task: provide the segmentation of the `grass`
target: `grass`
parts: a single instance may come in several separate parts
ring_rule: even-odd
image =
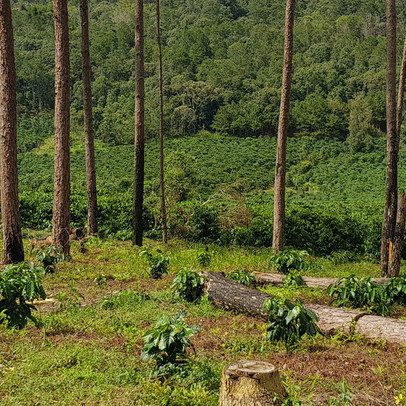
[[[293,400],[301,400],[304,405],[327,404],[341,398],[343,379],[354,404],[393,404],[395,396],[406,395],[405,349],[382,342],[368,342],[359,336],[340,334],[332,338],[325,337],[307,338],[291,353],[287,353],[284,346],[267,342],[264,338],[266,324],[259,320],[215,308],[206,297],[194,303],[188,303],[176,297],[170,288],[175,272],[186,266],[202,270],[196,257],[205,247],[174,240],[165,248],[159,243],[149,241],[149,248],[152,252],[161,248],[171,256],[170,272],[160,280],[151,280],[147,272],[148,264],[139,254],[141,250],[127,243],[94,239],[87,243],[87,253],[80,253],[78,244],[72,246],[72,260],[59,264],[56,273],[46,276],[45,285],[48,295],[56,299],[54,303],[38,306],[41,328],[35,328],[32,324],[24,331],[9,331],[0,325],[0,396],[2,405],[34,405],[57,404],[115,405],[128,404],[163,406],[217,405],[221,371],[223,366],[241,358],[263,359],[274,363],[280,370],[286,386]],[[192,338],[197,353],[190,352],[191,367],[187,374],[176,375],[163,382],[149,378],[154,365],[139,360],[143,345],[142,335],[164,314],[172,314],[183,310],[187,311],[187,323],[200,325],[203,331]],[[208,246],[213,255],[210,265],[205,269],[229,272],[237,268],[266,271],[270,250],[243,249]],[[365,263],[334,265],[325,260],[317,259],[318,267],[308,273],[320,276],[342,276],[352,274],[377,276],[378,270],[376,265]],[[322,303],[326,300],[325,293],[317,289],[302,288],[296,289],[267,287],[267,292],[288,298]]]

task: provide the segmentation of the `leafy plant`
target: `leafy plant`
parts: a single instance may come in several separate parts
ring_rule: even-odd
[[[299,271],[304,271],[308,269],[308,262],[306,258],[308,254],[306,251],[286,250],[273,255],[270,259],[269,266],[270,270],[276,270],[281,273],[287,274],[294,270]]]
[[[180,312],[171,317],[167,316],[162,317],[151,330],[147,331],[143,337],[145,342],[142,354],[140,359],[153,360],[156,362],[156,368],[158,375],[161,370],[168,371],[168,366],[175,366],[185,361],[186,357],[186,351],[188,347],[193,347],[190,338],[197,332],[202,330],[199,326],[189,326],[184,320],[186,312]]]
[[[52,246],[43,246],[45,247],[40,247],[36,249],[36,260],[41,263],[47,273],[55,273],[56,264],[63,261],[67,259],[67,256],[63,254],[60,248]]]
[[[372,281],[370,277],[358,279],[353,275],[347,278],[342,278],[335,283],[329,286],[327,290],[327,294],[335,299],[331,303],[336,303],[340,306],[347,305],[358,308],[368,308],[380,315],[390,314],[390,300],[389,300],[385,290],[382,286]]]
[[[288,349],[295,345],[306,333],[311,336],[315,336],[320,331],[316,323],[318,319],[317,315],[303,306],[302,302],[298,300],[294,303],[282,298],[272,298],[266,300],[263,306],[269,314],[267,332],[266,337],[272,341],[283,341]]]
[[[154,255],[146,249],[140,252],[140,257],[145,257],[150,266],[148,271],[153,279],[160,279],[163,274],[167,274],[168,272],[170,257],[162,252],[161,250],[157,250],[157,255]]]
[[[340,394],[336,397],[330,397],[328,405],[341,406],[347,405],[351,405],[352,403],[352,399],[353,395],[351,391],[349,389],[344,379],[340,383]]]
[[[289,287],[295,288],[299,287],[304,286],[304,282],[303,278],[298,272],[294,271],[292,271],[286,276],[283,282],[284,284],[284,286]]]
[[[229,276],[231,279],[240,284],[242,284],[248,286],[252,286],[258,283],[258,278],[251,272],[245,269],[236,269],[231,272]]]
[[[212,256],[209,251],[205,251],[200,253],[199,253],[197,257],[198,264],[202,267],[206,267],[210,265]]]
[[[191,268],[182,268],[177,274],[174,280],[172,285],[172,289],[176,291],[183,298],[188,301],[193,302],[201,296],[203,292],[204,278],[199,275],[197,271]]]
[[[28,319],[32,320],[37,325],[37,320],[32,314],[32,310],[36,310],[34,305],[27,303],[36,299],[45,299],[46,295],[43,287],[41,283],[45,272],[43,268],[36,267],[31,263],[19,263],[21,264],[7,266],[0,274],[0,323],[5,321],[8,327],[22,329],[27,325]]]
[[[384,285],[384,290],[387,296],[388,300],[392,303],[396,303],[406,305],[406,276],[401,277],[393,278],[389,280],[389,282]]]

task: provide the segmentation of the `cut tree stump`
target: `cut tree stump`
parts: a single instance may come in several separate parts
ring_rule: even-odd
[[[219,406],[263,406],[267,405],[280,406],[287,397],[287,393],[282,384],[279,372],[276,367],[269,363],[261,361],[240,360],[225,368],[222,375]]]
[[[285,275],[273,273],[266,273],[256,272],[254,273],[261,285],[271,285],[278,286],[283,285]],[[340,279],[330,278],[304,277],[303,279],[305,286],[326,289],[332,284],[336,283]],[[386,284],[389,280],[386,278],[372,278],[371,281],[375,282],[381,285]]]
[[[400,344],[406,344],[406,321],[384,317],[376,316],[357,310],[351,310],[309,303],[304,303],[306,308],[313,311],[319,318],[318,325],[320,329],[324,334],[329,335],[334,334],[339,331],[348,332],[355,328],[355,331],[363,335],[369,339],[385,339],[389,342]],[[205,285],[204,289],[213,303],[217,306],[230,311],[234,311],[258,317],[267,322],[267,314],[262,308],[264,301],[273,296],[264,292],[237,283],[230,279],[226,278],[222,272],[203,272],[202,274],[205,278]]]

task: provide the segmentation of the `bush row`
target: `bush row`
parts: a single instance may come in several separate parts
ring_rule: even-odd
[[[377,215],[366,215],[360,212],[337,212],[325,207],[306,207],[293,203],[286,210],[286,244],[300,250],[305,250],[317,255],[325,255],[339,251],[348,251],[378,257],[381,233],[381,217]],[[259,247],[272,245],[273,219],[272,206],[255,214],[255,209],[251,209],[254,213],[248,225],[243,227],[232,227],[227,230],[222,230],[218,210],[214,207],[201,206],[199,202],[189,202],[184,206],[178,206],[172,209],[168,216],[171,235],[182,237],[194,242],[215,242],[224,245],[235,245]],[[125,240],[131,238],[132,196],[128,193],[111,195],[100,193],[98,199],[99,211],[98,215],[99,229],[102,236]],[[23,227],[42,230],[50,228],[52,223],[52,193],[26,193],[21,193],[21,212]],[[71,219],[73,227],[85,227],[86,223],[87,206],[86,195],[73,194],[71,206]],[[152,238],[160,236],[159,223],[152,215],[153,208],[146,207],[144,219],[147,236]]]

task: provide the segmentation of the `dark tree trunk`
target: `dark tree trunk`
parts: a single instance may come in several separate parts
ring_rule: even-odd
[[[136,52],[135,75],[135,142],[134,165],[134,182],[133,205],[133,243],[141,247],[143,243],[143,210],[144,188],[144,160],[145,138],[144,106],[145,98],[144,73],[144,37],[143,14],[143,0],[136,0],[135,23],[135,48]]]
[[[396,277],[400,275],[400,271],[403,246],[403,241],[405,230],[406,200],[405,192],[402,192],[398,198],[397,216],[394,241],[392,248],[389,253],[389,277]],[[400,75],[397,108],[397,118],[396,123],[398,143],[400,139],[401,127],[403,119],[403,110],[406,76],[406,39],[405,41]]]
[[[400,274],[401,261],[402,257],[403,241],[405,230],[406,208],[406,196],[405,192],[401,192],[399,196],[399,200],[395,233],[395,236],[393,244],[392,251],[390,257],[390,262],[389,277],[398,277]]]
[[[90,61],[89,30],[88,7],[88,0],[80,0],[81,28],[82,44],[81,42],[82,62],[83,99],[84,120],[85,142],[86,165],[87,187],[88,211],[88,216],[87,220],[88,226],[88,235],[91,236],[97,234],[97,200],[96,177],[94,138],[92,110],[91,74]]]
[[[167,243],[167,222],[166,211],[165,194],[164,171],[164,120],[163,97],[163,80],[162,57],[161,35],[160,20],[160,0],[156,0],[156,24],[158,53],[159,75],[159,102],[160,124],[160,194],[161,206],[162,228],[162,237],[165,244]]]
[[[274,218],[273,241],[273,249],[275,253],[283,251],[284,245],[285,209],[286,168],[286,152],[290,103],[291,86],[293,65],[292,66],[293,48],[294,14],[295,10],[295,0],[287,0],[286,10],[285,33],[284,64],[279,123],[277,151],[275,171],[274,196]]]
[[[396,121],[397,133],[400,141],[401,124],[402,126],[403,118],[403,109],[405,89],[406,79],[406,41],[405,39],[403,54],[399,84],[398,98],[397,109],[397,119]]]
[[[53,217],[53,241],[54,245],[60,247],[65,254],[69,254],[70,250],[70,243],[69,239],[70,231],[70,86],[69,82],[70,68],[69,45],[69,33],[67,0],[53,0],[54,12],[55,40],[55,148],[54,171],[54,194]]]
[[[0,77],[1,81],[0,86],[0,101],[1,105],[0,114],[1,136],[1,208],[3,243],[3,255],[2,260],[4,264],[16,263],[24,261],[24,253],[22,239],[19,205],[18,186],[17,141],[17,114],[16,91],[16,74],[14,48],[11,5],[9,0],[1,0],[0,5]]]
[[[386,199],[382,229],[381,258],[381,275],[388,278],[390,269],[390,255],[395,235],[397,208],[397,167],[398,161],[399,139],[397,132],[397,122],[396,67],[396,28],[397,24],[396,11],[396,0],[387,0],[387,100],[387,169],[386,192]]]

